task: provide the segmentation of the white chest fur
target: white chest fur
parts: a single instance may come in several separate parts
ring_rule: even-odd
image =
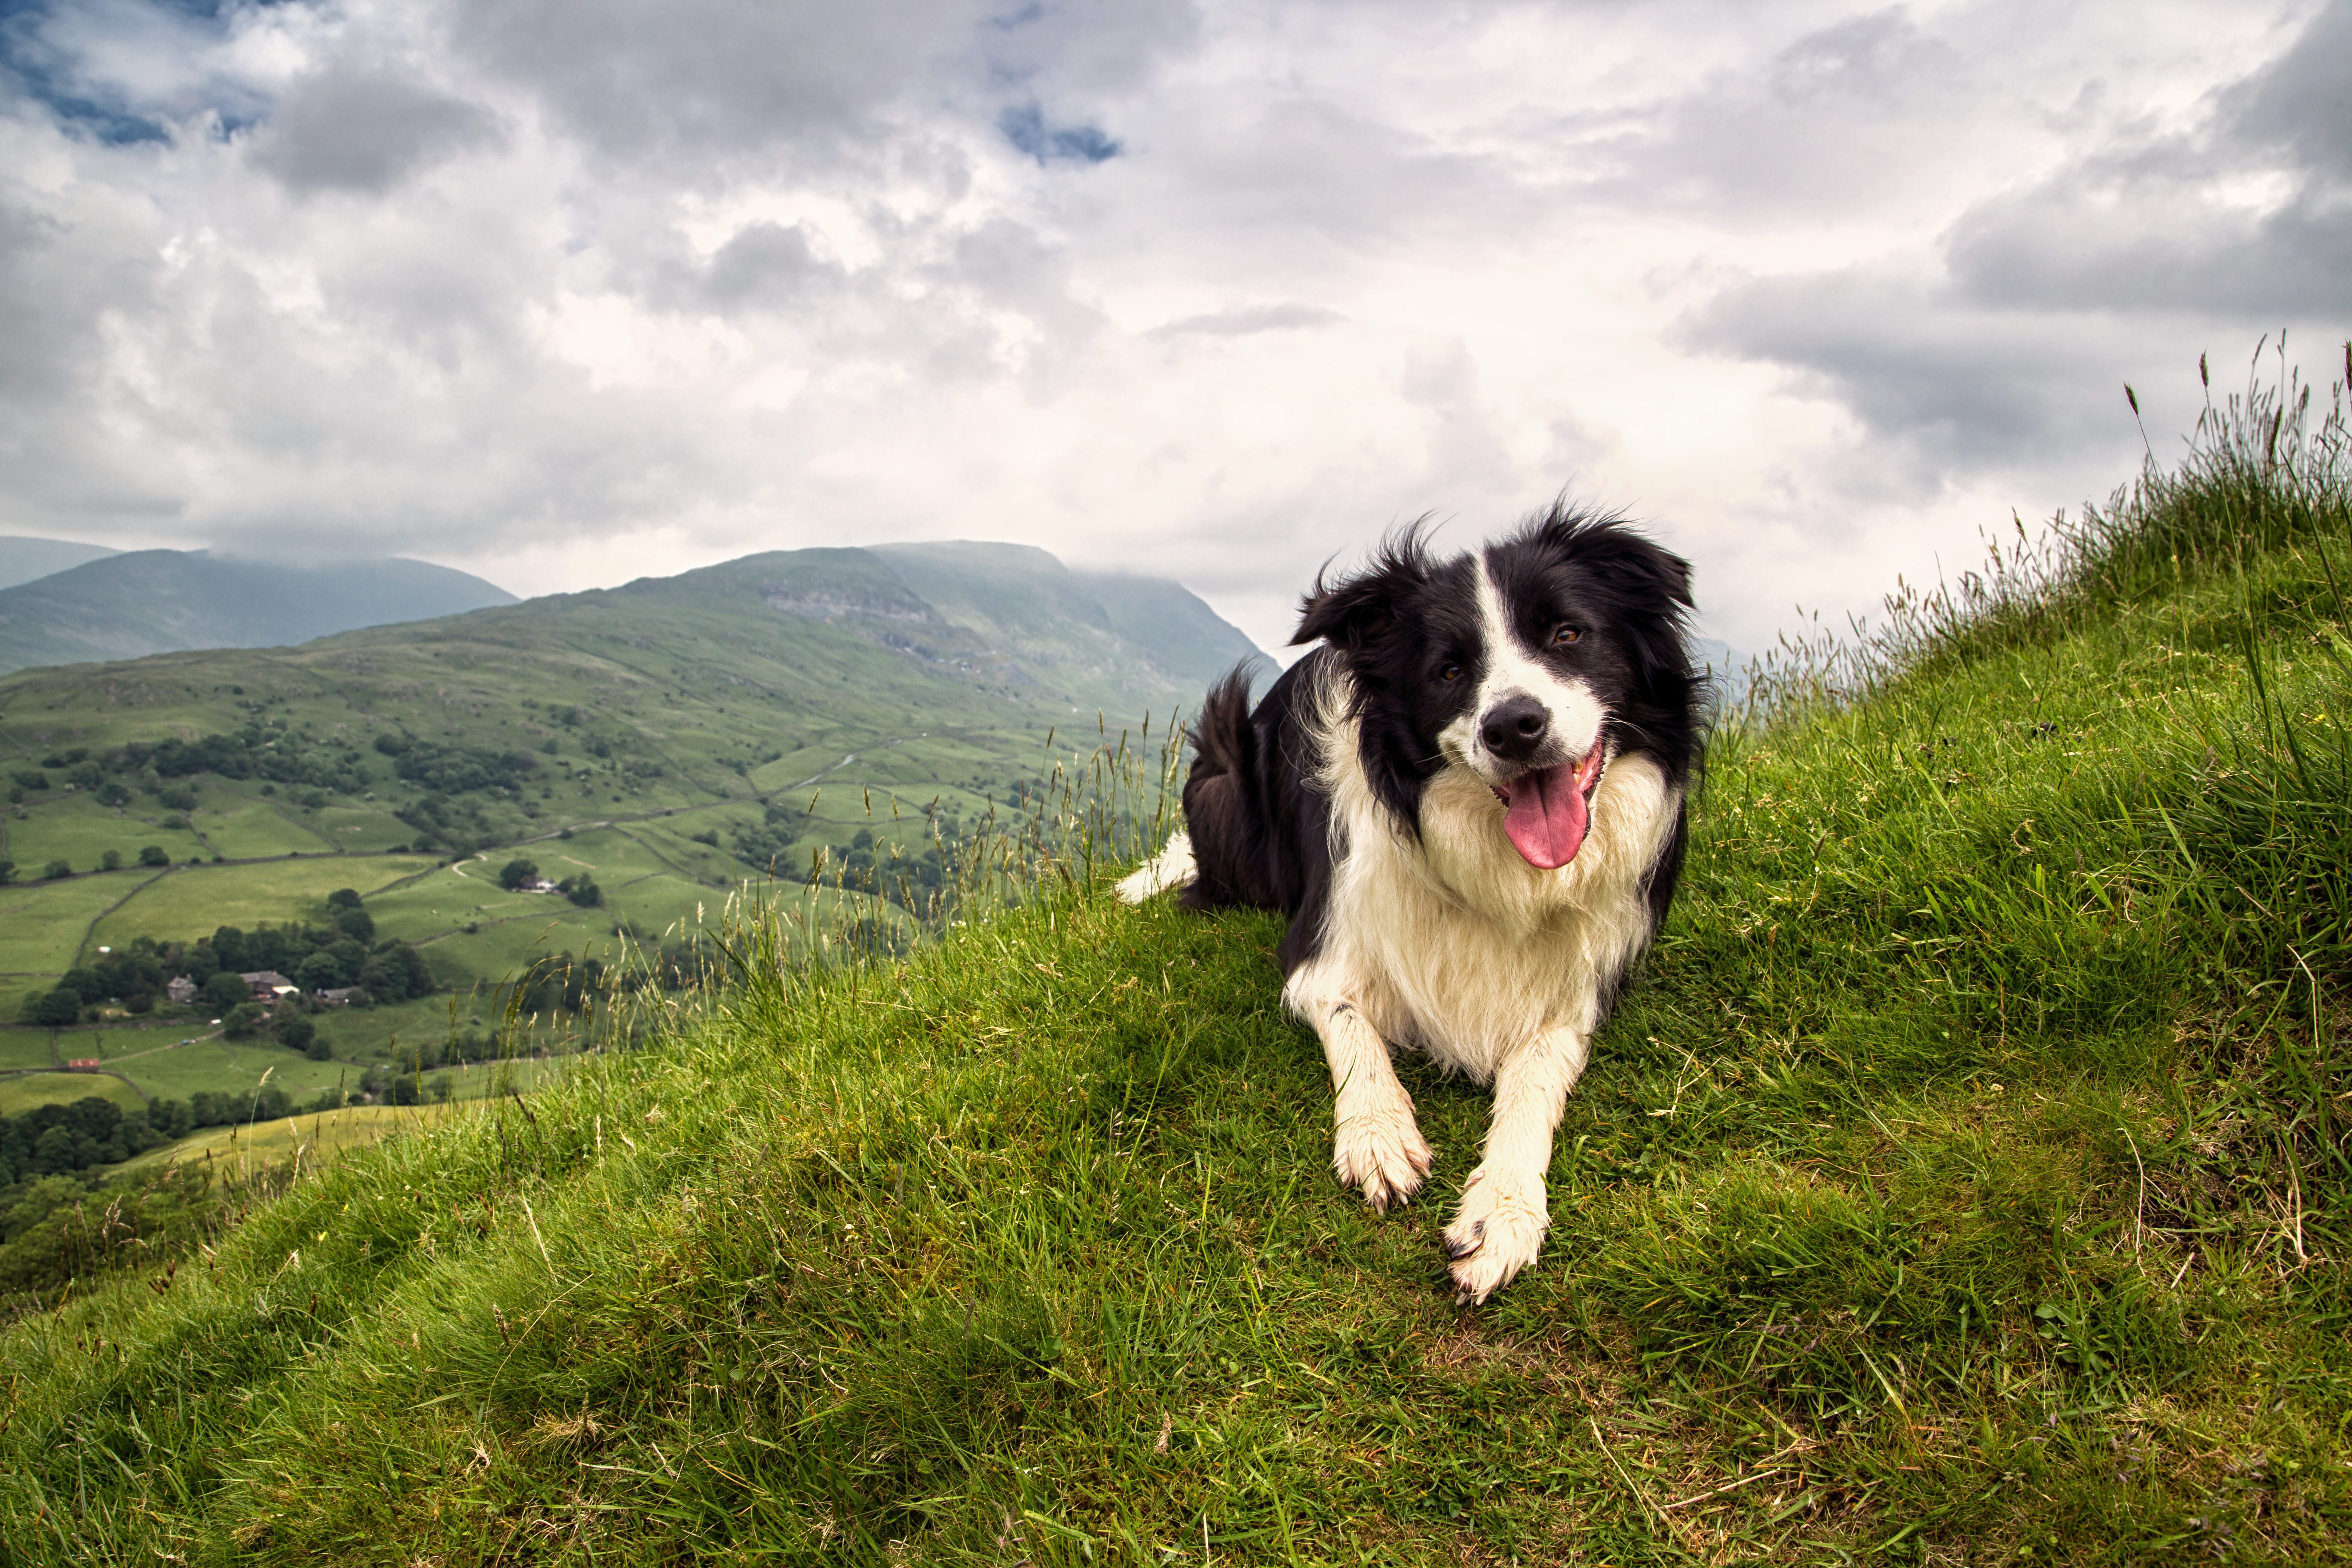
[[[1354,721],[1341,718],[1326,721],[1323,784],[1332,799],[1335,868],[1320,954],[1293,975],[1285,998],[1303,1017],[1344,998],[1393,1044],[1417,1046],[1444,1066],[1486,1083],[1509,1055],[1547,1028],[1567,1027],[1586,1037],[1598,1022],[1600,997],[1651,933],[1643,881],[1672,831],[1680,795],[1652,760],[1637,753],[1612,760],[1592,799],[1592,827],[1574,861],[1554,871],[1532,868],[1514,850],[1503,829],[1504,808],[1482,782],[1457,766],[1442,769],[1423,796],[1419,839],[1401,830],[1372,793],[1360,765]]]

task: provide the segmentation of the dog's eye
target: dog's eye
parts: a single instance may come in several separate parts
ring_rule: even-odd
[[[1450,662],[1441,667],[1437,672],[1437,678],[1441,682],[1451,683],[1458,680],[1464,673],[1462,668],[1459,664]]]
[[[1583,635],[1580,629],[1571,625],[1562,624],[1552,633],[1551,643],[1555,647],[1570,645],[1579,642]]]

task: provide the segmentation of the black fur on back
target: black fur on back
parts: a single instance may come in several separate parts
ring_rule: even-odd
[[[1320,946],[1319,914],[1332,871],[1328,803],[1313,782],[1319,764],[1310,730],[1316,667],[1332,655],[1318,649],[1281,676],[1252,712],[1247,667],[1234,668],[1211,690],[1191,734],[1197,752],[1181,796],[1198,874],[1181,897],[1182,907],[1196,910],[1242,906],[1277,910],[1295,918],[1279,954],[1286,973]]]

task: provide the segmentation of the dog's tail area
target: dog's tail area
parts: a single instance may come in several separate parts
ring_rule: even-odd
[[[1189,885],[1198,875],[1188,834],[1181,831],[1173,834],[1160,854],[1117,884],[1118,896],[1128,904],[1139,904],[1167,889]]]
[[[1197,754],[1187,786],[1225,774],[1245,779],[1253,775],[1259,737],[1251,721],[1251,673],[1246,664],[1229,670],[1206,694],[1199,718],[1189,731]]]
[[[1250,678],[1246,666],[1234,668],[1209,690],[1190,735],[1195,753],[1183,795],[1188,828],[1208,830],[1213,850],[1221,826],[1229,837],[1232,829],[1223,824],[1223,804],[1240,781],[1252,776],[1258,739],[1251,722]],[[1171,889],[1192,888],[1201,878],[1191,831],[1178,831],[1159,855],[1118,884],[1118,895],[1127,902],[1138,903]]]

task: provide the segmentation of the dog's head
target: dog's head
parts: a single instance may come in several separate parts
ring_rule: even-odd
[[[1417,828],[1421,796],[1442,768],[1466,769],[1502,801],[1501,827],[1528,863],[1547,870],[1569,864],[1585,839],[1593,795],[1611,760],[1635,750],[1652,754],[1673,783],[1683,782],[1698,742],[1696,689],[1682,630],[1690,601],[1688,564],[1617,521],[1559,505],[1478,552],[1439,562],[1429,553],[1418,526],[1390,540],[1366,569],[1336,581],[1319,580],[1306,599],[1295,643],[1327,640],[1353,675],[1363,763],[1373,791],[1408,829]]]

